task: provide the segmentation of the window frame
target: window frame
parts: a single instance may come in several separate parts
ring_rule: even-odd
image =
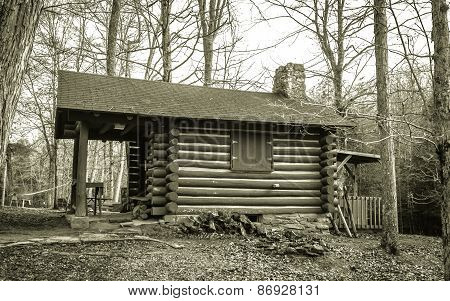
[[[273,172],[273,135],[272,131],[256,130],[238,128],[231,130],[231,144],[230,148],[231,160],[231,165],[230,167],[231,171],[246,173],[269,173]],[[245,150],[241,148],[248,146],[250,143],[254,143],[253,150],[261,150],[261,159],[259,160],[260,164],[246,163],[242,160],[242,152]],[[262,155],[265,157],[263,161]]]

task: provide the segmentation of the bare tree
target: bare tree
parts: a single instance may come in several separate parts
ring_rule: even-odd
[[[118,26],[120,18],[121,0],[113,0],[112,5],[109,23],[108,29],[107,52],[106,57],[107,75],[114,76],[116,73],[116,52],[117,38]]]
[[[161,0],[161,15],[162,39],[163,73],[163,81],[170,82],[172,81],[172,67],[171,50],[170,27],[170,23],[171,1],[169,0]]]
[[[398,230],[397,201],[395,161],[394,146],[390,117],[390,103],[388,97],[387,75],[388,71],[387,21],[386,12],[386,0],[374,0],[374,22],[375,44],[376,72],[377,101],[378,117],[377,124],[378,122],[379,135],[381,143],[381,160],[383,175],[383,233],[381,243],[383,248],[389,253],[398,254]]]
[[[204,86],[209,86],[212,82],[212,71],[213,65],[214,45],[214,41],[218,32],[228,20],[223,21],[224,15],[224,11],[227,5],[229,5],[229,0],[209,0],[208,10],[207,5],[208,0],[198,0],[200,21],[201,25],[201,34],[203,42],[204,71],[203,82]]]
[[[367,50],[371,48],[372,44],[364,40],[359,34],[368,26],[366,21],[370,11],[370,6],[364,4],[356,6],[350,2],[343,0],[332,1],[328,0],[321,1],[317,0],[310,1],[290,0],[266,0],[271,6],[282,9],[284,14],[264,18],[267,20],[283,18],[291,20],[297,25],[297,29],[290,33],[285,39],[296,37],[301,33],[311,34],[320,46],[322,56],[325,60],[327,72],[324,73],[310,70],[314,75],[318,75],[332,82],[334,97],[334,103],[335,107],[340,114],[345,115],[349,107],[355,99],[359,98],[361,93],[363,96],[368,91],[361,91],[356,95],[352,95],[352,82],[346,92],[345,90],[343,77],[345,72],[354,67],[355,69],[353,74],[357,77],[367,63],[361,61]],[[320,61],[313,64],[320,64]]]
[[[447,13],[449,8],[446,0],[432,0],[432,18],[433,25],[432,38],[434,41],[434,57],[433,94],[433,112],[432,117],[435,133],[436,147],[436,151],[439,163],[439,188],[438,188],[441,200],[442,231],[443,249],[444,280],[450,280],[450,248],[449,244],[450,226],[450,213],[449,209],[450,195],[449,175],[450,167],[450,120],[449,83],[449,34]]]
[[[7,146],[9,142],[9,138],[11,125],[16,109],[22,82],[32,47],[36,28],[43,6],[43,1],[20,0],[7,0],[0,2],[0,170],[4,167],[5,163]]]

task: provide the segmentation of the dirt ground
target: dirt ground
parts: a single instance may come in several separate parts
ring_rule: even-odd
[[[4,247],[0,248],[0,280],[197,280],[294,280],[298,281],[315,280],[443,280],[443,272],[441,267],[442,255],[440,238],[422,236],[400,235],[401,255],[397,256],[387,255],[379,246],[379,236],[375,234],[362,234],[360,238],[353,239],[328,235],[323,238],[331,251],[320,257],[307,257],[299,255],[278,255],[256,247],[256,238],[250,237],[211,234],[197,235],[186,235],[169,228],[156,225],[146,230],[144,234],[171,243],[183,245],[183,249],[176,249],[162,243],[151,241],[130,241],[40,245],[38,244]],[[40,209],[0,208],[0,243],[25,240],[31,238],[63,235],[76,237],[80,232],[69,229],[62,212]]]

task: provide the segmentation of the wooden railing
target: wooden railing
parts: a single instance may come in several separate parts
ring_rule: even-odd
[[[348,200],[355,224],[357,229],[382,229],[382,216],[381,197],[353,197],[349,196]],[[349,221],[348,216],[347,203],[344,199],[340,199],[340,205],[348,224]],[[343,222],[339,219],[338,227],[343,227]]]

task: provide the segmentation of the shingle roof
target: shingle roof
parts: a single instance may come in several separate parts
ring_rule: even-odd
[[[59,79],[57,109],[67,109],[136,114],[148,116],[186,117],[200,119],[236,120],[303,124],[348,126],[353,124],[338,115],[331,109],[321,105],[291,100],[277,94],[271,93],[253,92],[168,83],[159,81],[152,81],[115,77],[66,71],[59,71]]]

